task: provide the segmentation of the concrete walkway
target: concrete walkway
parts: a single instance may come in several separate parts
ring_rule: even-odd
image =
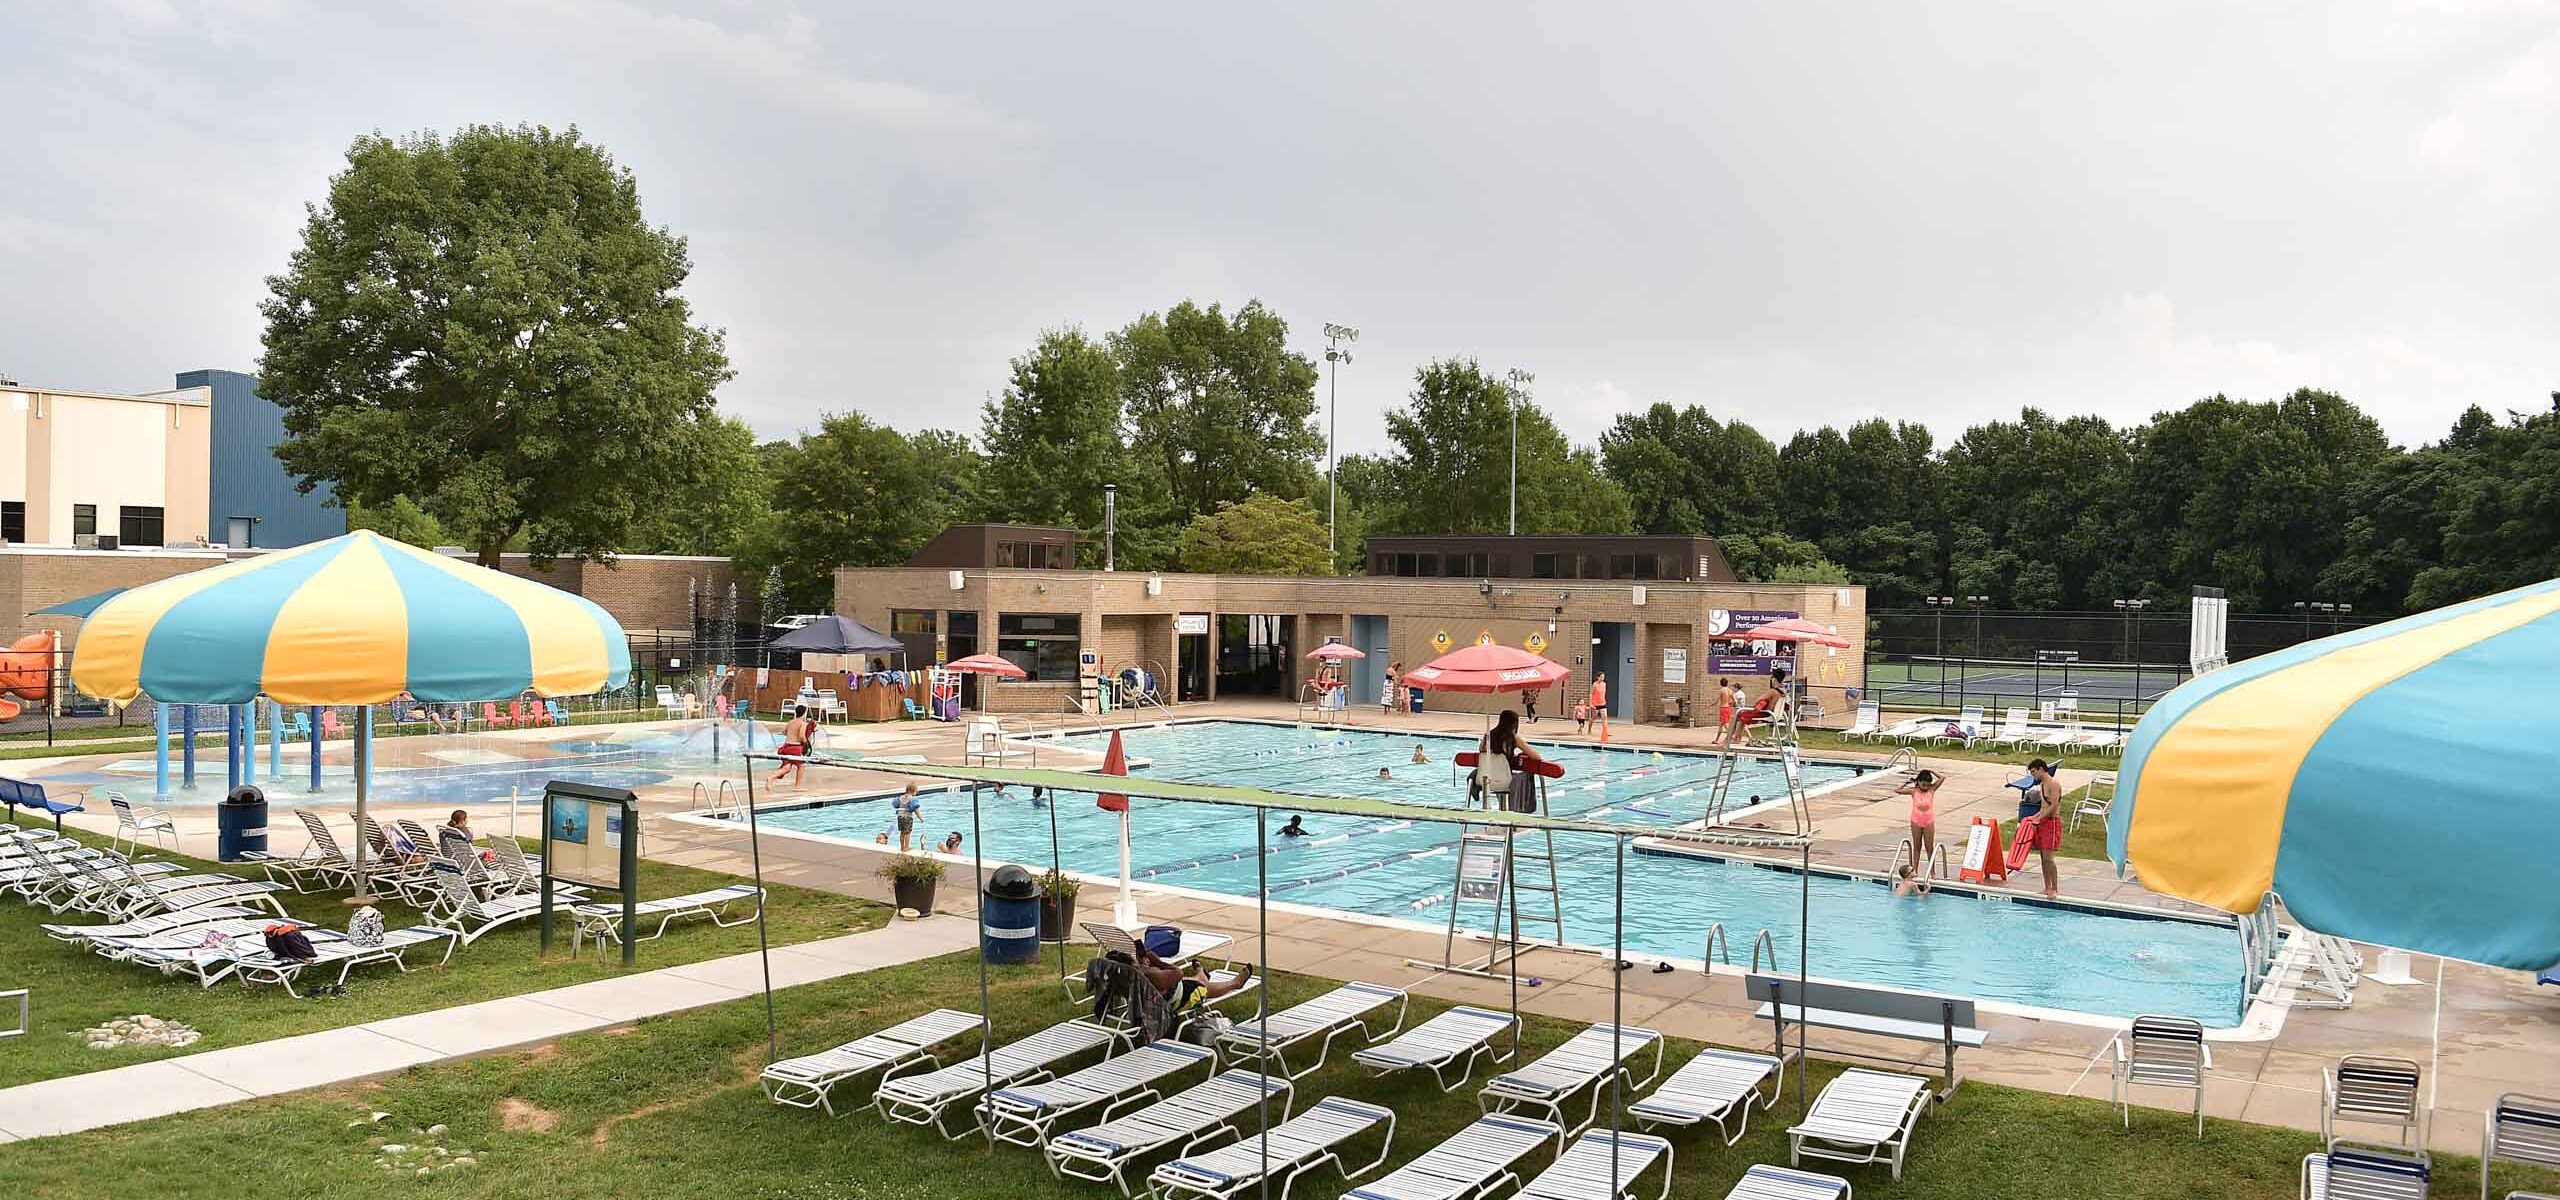
[[[335,1029],[0,1089],[0,1143],[71,1133],[397,1072],[412,1066],[521,1046],[756,995],[764,982],[757,955],[748,953]],[[973,933],[967,918],[940,917],[771,950],[773,984],[779,989],[931,958],[970,946]]]

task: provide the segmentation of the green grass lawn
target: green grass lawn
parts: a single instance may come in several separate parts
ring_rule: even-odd
[[[434,966],[436,952],[424,946],[410,955],[417,968],[404,975],[386,964],[356,969],[344,998],[294,999],[277,987],[224,983],[210,989],[133,965],[117,963],[45,936],[39,924],[96,921],[78,913],[55,916],[12,895],[0,899],[0,987],[32,989],[32,1032],[0,1044],[0,1087],[583,982],[621,970],[618,954],[567,956],[568,930],[561,929],[554,956],[542,958],[534,918],[500,930],[458,950],[445,966]],[[766,908],[772,943],[779,945],[877,928],[888,918],[881,905],[834,894],[774,885]],[[637,969],[663,967],[752,950],[758,942],[752,923],[724,929],[693,921],[676,925],[662,939],[641,943]],[[140,1013],[183,1022],[205,1035],[191,1048],[90,1050],[75,1033],[113,1018]],[[641,866],[643,896],[681,895],[737,882],[730,875],[645,860]],[[285,894],[287,910],[298,917],[343,930],[350,911],[337,893]],[[379,905],[391,928],[417,923],[415,911],[391,899]],[[262,878],[258,871],[162,854],[193,869]]]
[[[2024,764],[2033,758],[2042,757],[2066,770],[2097,771],[2116,771],[2120,762],[2117,756],[2086,751],[2055,752],[2045,748],[1974,748],[1937,744],[1916,747],[1917,752],[1926,757],[1965,761],[2010,763],[2019,767],[2019,774],[2024,774]],[[1846,738],[1835,731],[1809,728],[1799,730],[1800,745],[1807,751],[1841,751],[1871,755],[1888,754],[1899,744]]]
[[[1108,1186],[1052,1177],[1035,1151],[970,1139],[955,1143],[860,1111],[841,1118],[768,1104],[753,1082],[767,1052],[763,1006],[750,1000],[682,1013],[523,1052],[425,1066],[372,1082],[0,1148],[0,1195],[58,1200],[115,1196],[273,1200],[389,1196],[699,1200],[705,1197],[1105,1200]],[[2309,1133],[2214,1120],[2200,1141],[2183,1113],[2139,1110],[2129,1134],[2104,1102],[1969,1083],[1956,1100],[1924,1118],[1903,1180],[1894,1183],[1882,1167],[1840,1167],[1864,1197],[1936,1200],[1979,1197],[2270,1200],[2294,1196],[2300,1157],[2316,1143]],[[976,1008],[978,969],[964,954],[782,991],[776,999],[784,1055],[815,1051],[934,1007]],[[1424,1079],[1376,1080],[1341,1058],[1296,1086],[1300,1105],[1333,1093],[1385,1104],[1399,1114],[1391,1166],[1411,1159],[1476,1116],[1475,1083],[1445,1096]],[[1704,1132],[1675,1133],[1674,1197],[1720,1198],[1750,1162],[1782,1162],[1797,1091],[1791,1074],[1786,1098],[1735,1148]],[[1077,1012],[1060,1000],[1053,963],[995,971],[991,1003],[999,1039],[1013,1039]],[[438,1145],[477,1161],[419,1178],[413,1165],[382,1166],[378,1146]],[[2451,1155],[2436,1161],[2435,1196],[2477,1196],[2477,1167]],[[1276,981],[1274,1006],[1307,997],[1328,985],[1289,977]],[[1334,1176],[1315,1175],[1292,1192],[1302,1200],[1324,1200],[1343,1191]],[[1566,1037],[1569,1026],[1534,1019],[1528,1035],[1531,1053]],[[2554,1178],[2503,1166],[2495,1175],[2499,1193]],[[1811,1073],[1816,1089],[1839,1068],[1817,1062]],[[419,1132],[436,1123],[449,1127],[439,1139]],[[1546,1165],[1542,1152],[1522,1164],[1531,1172]],[[1417,1000],[1412,1020],[1439,1006]],[[1674,1045],[1674,1065],[1695,1047]]]

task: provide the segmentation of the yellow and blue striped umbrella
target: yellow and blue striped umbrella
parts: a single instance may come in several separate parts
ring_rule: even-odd
[[[82,691],[121,703],[143,695],[171,703],[235,704],[263,695],[290,706],[384,703],[405,691],[421,700],[444,702],[583,694],[621,685],[629,678],[628,641],[614,617],[583,597],[361,531],[133,588],[100,604],[82,623],[71,678]]]
[[[2560,958],[2560,775],[2560,579],[2300,645],[2199,677],[2174,690],[2144,716],[2127,744],[2108,832],[2110,857],[2150,889],[2234,912],[2251,912],[2271,889],[2303,926],[2331,935],[2506,967],[2539,970]]]

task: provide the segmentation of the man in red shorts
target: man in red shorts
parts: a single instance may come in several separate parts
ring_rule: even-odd
[[[2058,872],[2054,855],[2063,837],[2062,792],[2052,766],[2038,757],[2028,764],[2028,771],[2036,785],[2034,794],[2039,803],[2037,808],[2023,823],[2022,836],[2031,837],[2030,844],[2039,856],[2043,879],[2043,893],[2046,899],[2058,899]]]

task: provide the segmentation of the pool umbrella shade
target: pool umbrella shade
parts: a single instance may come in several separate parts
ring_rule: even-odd
[[[35,610],[31,615],[62,615],[86,620],[98,607],[129,590],[121,586]]]
[[[830,654],[861,654],[904,653],[903,643],[860,622],[840,615],[829,615],[772,640],[768,645],[769,650]]]
[[[2109,856],[2150,889],[2233,912],[2252,912],[2271,889],[2301,925],[2334,936],[2529,971],[2560,963],[2560,906],[2551,902],[2551,864],[2560,861],[2560,797],[2549,786],[2560,764],[2547,696],[2560,671],[2560,579],[2292,647],[2195,678],[2152,706],[2128,740],[2108,828]]]
[[[1845,648],[1851,644],[1847,638],[1826,626],[1801,618],[1787,618],[1746,629],[1731,636],[1738,640],[1763,640],[1791,642]]]
[[[1494,643],[1467,646],[1408,672],[1402,680],[1410,686],[1433,690],[1470,693],[1500,693],[1542,690],[1570,678],[1570,671],[1563,665],[1523,649]]]
[[[1327,661],[1338,661],[1368,658],[1366,653],[1346,643],[1334,642],[1324,644],[1307,653],[1306,658]]]
[[[1017,664],[993,654],[975,654],[944,664],[943,669],[954,672],[980,674],[1004,678],[1020,679],[1027,678],[1027,673]]]

